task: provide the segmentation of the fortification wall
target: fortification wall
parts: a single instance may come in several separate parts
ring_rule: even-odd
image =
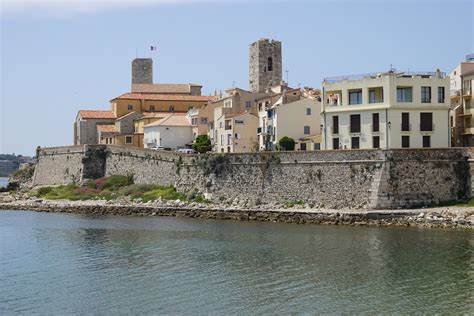
[[[465,149],[357,150],[236,154],[185,155],[171,152],[136,149],[115,146],[93,145],[95,146],[51,148],[41,150],[34,184],[61,184],[115,174],[133,175],[136,183],[145,183],[176,186],[178,190],[185,192],[195,190],[213,199],[241,204],[254,205],[261,203],[292,203],[303,200],[314,207],[329,208],[352,208],[357,209],[406,208],[433,205],[442,202],[467,198],[472,194],[472,174],[474,170],[473,151]]]

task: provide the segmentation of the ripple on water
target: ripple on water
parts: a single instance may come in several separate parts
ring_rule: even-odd
[[[474,290],[473,233],[466,231],[447,231],[432,229],[401,229],[337,227],[164,218],[98,217],[75,215],[22,212],[0,212],[0,285],[0,313],[85,313],[118,314],[135,313],[202,314],[255,313],[419,313],[473,313]]]

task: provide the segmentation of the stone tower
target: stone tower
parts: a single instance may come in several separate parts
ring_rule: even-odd
[[[153,84],[153,60],[150,58],[137,58],[132,61],[132,84]]]
[[[282,80],[282,54],[281,43],[280,41],[265,39],[261,39],[249,45],[249,88],[251,92],[265,92],[266,89],[280,84]]]

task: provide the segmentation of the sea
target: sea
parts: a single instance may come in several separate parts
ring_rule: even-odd
[[[78,314],[117,315],[128,314],[179,315],[280,314],[474,314],[474,236],[473,231],[412,228],[391,228],[285,224],[281,223],[228,221],[165,217],[129,217],[12,211],[0,211],[0,315],[33,314],[63,315]]]

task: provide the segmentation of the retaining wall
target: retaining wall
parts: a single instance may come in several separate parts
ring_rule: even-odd
[[[116,174],[132,174],[136,183],[147,183],[176,186],[178,190],[186,192],[193,190],[203,193],[211,199],[233,201],[240,204],[279,203],[304,201],[315,207],[340,209],[345,208],[365,209],[404,208],[434,205],[448,201],[465,199],[471,196],[474,170],[473,150],[463,148],[441,149],[373,150],[353,150],[233,154],[187,155],[171,152],[127,148],[117,146],[88,145],[84,146],[49,148],[41,149],[34,178],[34,185],[64,184]]]

